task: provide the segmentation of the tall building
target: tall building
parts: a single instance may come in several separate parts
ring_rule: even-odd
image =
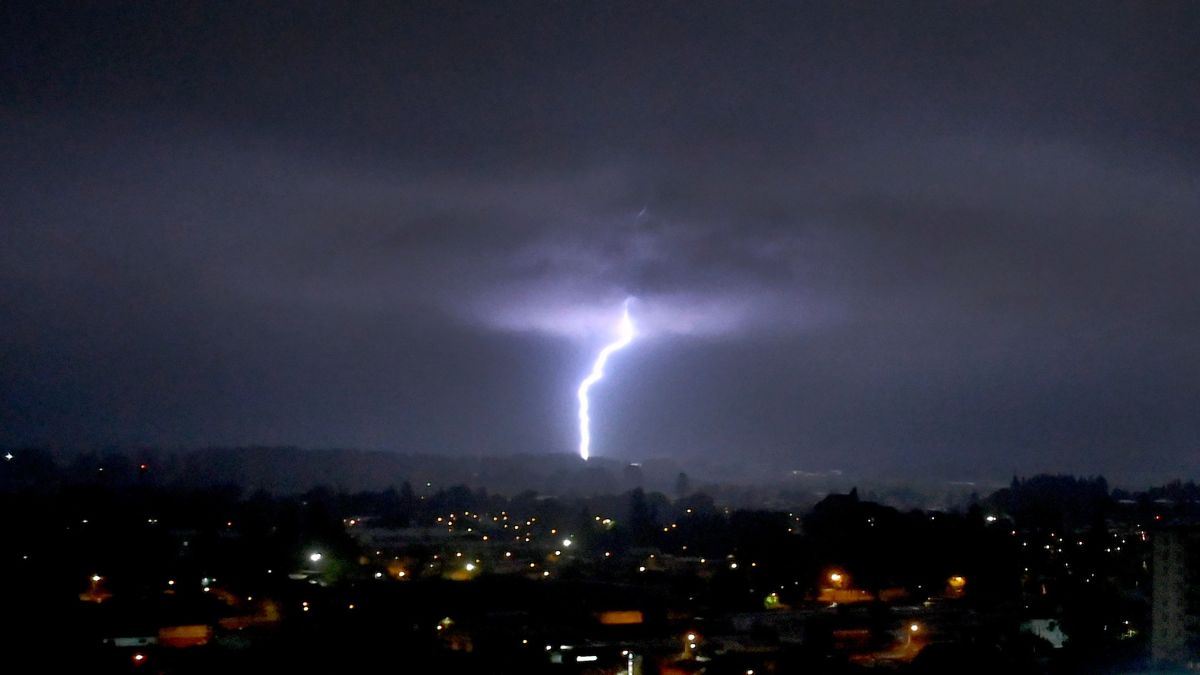
[[[1151,658],[1155,664],[1186,665],[1200,664],[1200,527],[1173,527],[1153,532],[1152,560],[1153,564],[1152,601]]]

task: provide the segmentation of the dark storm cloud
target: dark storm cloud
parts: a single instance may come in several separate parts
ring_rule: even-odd
[[[1050,469],[1153,475],[1193,472],[1200,365],[1194,353],[1200,209],[1196,10],[1187,4],[1080,6],[1079,11],[1016,5],[561,5],[231,8],[104,5],[14,10],[4,40],[0,185],[9,224],[1,252],[4,442],[286,442],[479,452],[569,448],[573,434],[572,387],[625,297],[636,296],[642,348],[625,353],[597,398],[608,411],[596,443],[617,455],[742,453],[796,466],[1002,472]]]

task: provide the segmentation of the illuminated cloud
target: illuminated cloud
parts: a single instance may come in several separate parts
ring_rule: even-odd
[[[51,3],[25,3],[0,30],[9,68],[0,68],[0,193],[6,233],[0,256],[2,443],[349,445],[447,453],[573,452],[575,387],[610,332],[610,308],[635,295],[643,343],[617,361],[640,374],[605,383],[603,443],[616,456],[652,453],[769,458],[805,470],[1010,472],[1014,469],[1194,475],[1200,384],[1194,289],[1200,288],[1200,209],[1194,16],[1127,5],[1080,22],[1074,12],[1020,3],[982,3],[923,11],[882,2],[848,11],[842,3],[716,4],[678,16],[633,3],[596,10],[593,3],[515,6],[497,15],[408,2],[312,13],[274,5],[190,13],[109,10],[65,15]]]

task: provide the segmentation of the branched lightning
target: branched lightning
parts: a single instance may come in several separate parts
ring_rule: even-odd
[[[637,333],[630,315],[629,306],[631,298],[624,302],[623,314],[618,326],[618,339],[604,347],[597,356],[590,373],[580,384],[577,394],[579,405],[580,440],[579,452],[582,459],[588,460],[590,452],[590,421],[588,392],[591,386],[603,378],[604,374],[604,368],[609,357],[617,351],[629,345]]]

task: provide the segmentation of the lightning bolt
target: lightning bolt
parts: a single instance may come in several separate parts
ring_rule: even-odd
[[[611,355],[617,351],[629,345],[637,333],[630,315],[629,308],[632,297],[624,301],[623,314],[618,326],[618,338],[604,347],[597,356],[590,373],[580,384],[577,394],[579,405],[580,442],[579,451],[582,460],[588,460],[590,452],[590,421],[588,392],[591,386],[603,378],[605,365]]]

